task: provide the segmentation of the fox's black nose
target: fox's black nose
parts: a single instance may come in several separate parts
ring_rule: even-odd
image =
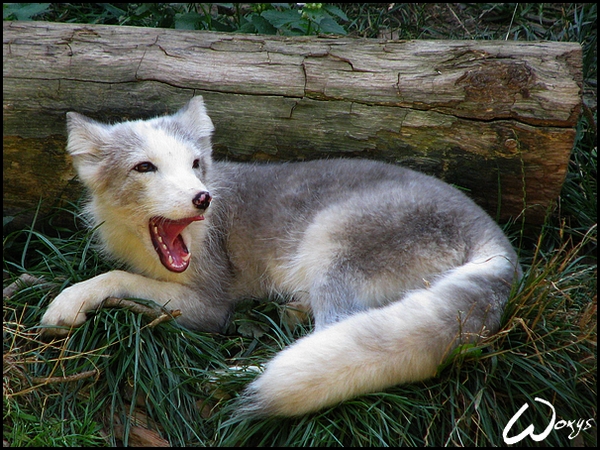
[[[202,191],[197,194],[192,201],[195,207],[199,209],[206,210],[209,206],[212,199],[211,195],[207,192],[206,191]]]

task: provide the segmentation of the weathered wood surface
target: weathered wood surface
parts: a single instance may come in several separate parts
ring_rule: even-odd
[[[81,193],[64,150],[66,111],[77,111],[103,121],[143,118],[174,111],[194,95],[203,95],[216,127],[214,142],[216,157],[240,160],[294,160],[338,156],[363,157],[400,163],[437,176],[469,190],[473,198],[499,219],[518,216],[525,209],[529,221],[539,221],[558,195],[565,176],[581,102],[581,49],[577,43],[466,41],[396,41],[326,37],[281,37],[125,27],[28,22],[4,22],[3,43],[4,97],[4,143],[3,164],[4,211],[9,214],[33,207],[43,197],[48,207],[56,197],[75,198]]]

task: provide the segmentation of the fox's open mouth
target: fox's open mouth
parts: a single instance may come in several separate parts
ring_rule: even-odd
[[[204,220],[204,216],[198,215],[192,217],[176,220],[172,220],[161,217],[154,217],[149,220],[149,229],[152,242],[162,264],[169,270],[175,272],[182,272],[186,270],[192,257],[184,242],[183,238],[180,233],[191,223],[195,221]]]

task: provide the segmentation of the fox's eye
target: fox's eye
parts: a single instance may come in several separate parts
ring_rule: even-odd
[[[199,159],[195,159],[193,162],[192,168],[195,169],[199,168],[200,164],[200,163]]]
[[[156,171],[157,169],[155,165],[149,162],[143,162],[138,164],[132,169],[134,170],[141,173],[152,172]]]

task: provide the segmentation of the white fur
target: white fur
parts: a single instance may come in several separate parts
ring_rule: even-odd
[[[426,379],[434,375],[438,367],[458,343],[475,341],[490,334],[483,324],[476,334],[466,335],[458,330],[472,312],[455,310],[452,304],[442,303],[439,299],[452,297],[450,292],[460,287],[470,289],[469,276],[491,274],[514,270],[510,261],[502,254],[484,261],[469,264],[454,270],[429,288],[414,291],[400,301],[384,307],[357,314],[301,339],[280,353],[268,363],[263,374],[251,384],[248,390],[249,401],[242,401],[241,414],[272,414],[284,416],[300,415],[334,405],[346,399],[399,384]],[[448,315],[455,316],[456,327],[450,329],[446,319]]]
[[[130,272],[114,270],[67,288],[52,301],[41,321],[47,333],[62,334],[85,321],[86,312],[97,309],[106,297],[147,298],[181,311],[181,324],[210,332],[223,330],[237,300],[250,296],[263,297],[275,292],[288,295],[312,311],[317,332],[298,341],[267,364],[265,372],[250,384],[241,402],[241,413],[293,416],[317,410],[357,395],[432,376],[443,359],[461,342],[472,342],[496,331],[513,283],[520,275],[516,254],[497,225],[465,195],[438,180],[395,166],[369,161],[334,160],[280,165],[259,165],[212,162],[210,136],[214,127],[199,96],[174,115],[107,126],[75,113],[68,113],[68,150],[82,182],[92,194],[86,210],[105,253],[128,266]],[[180,234],[188,253],[178,243],[165,251],[190,263],[182,273],[160,260],[152,241],[149,224],[156,225],[157,216],[164,222],[195,218]],[[210,207],[198,199],[206,199],[210,191]]]

